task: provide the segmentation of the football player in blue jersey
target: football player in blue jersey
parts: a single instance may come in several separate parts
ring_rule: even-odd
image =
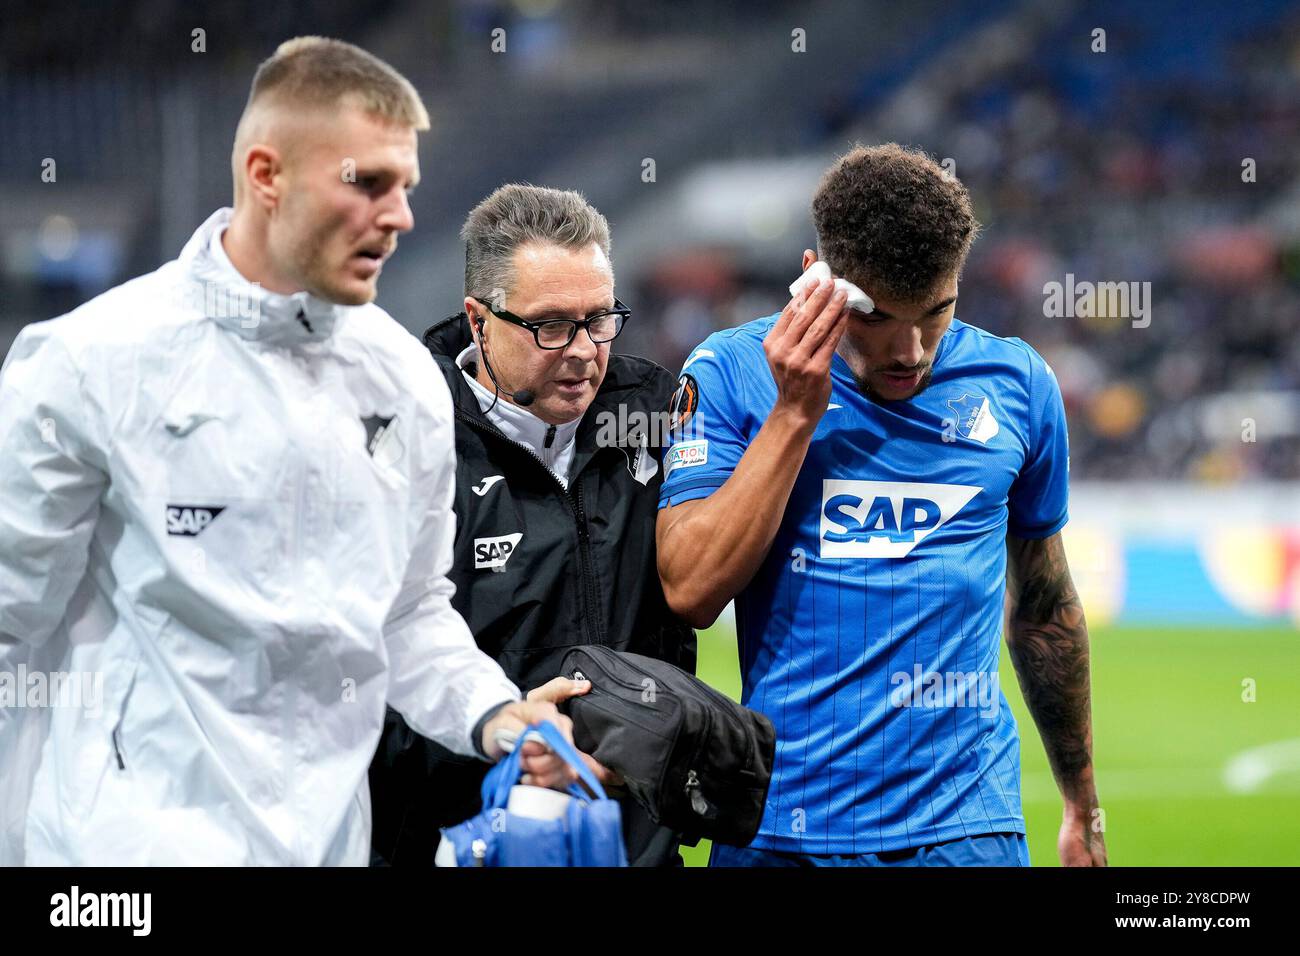
[[[1009,652],[1065,804],[1057,851],[1064,865],[1106,864],[1092,760],[1088,634],[1062,545],[1068,498],[1068,442],[1061,394],[1051,369],[1027,343],[986,333],[955,318],[959,275],[978,229],[965,188],[923,153],[890,144],[853,149],[826,172],[812,204],[818,251],[804,251],[805,283],[780,313],[713,334],[690,355],[682,369],[657,523],[658,567],[670,606],[697,627],[706,627],[735,599],[744,702],[775,722],[779,744],[763,824],[748,848],[714,846],[712,865],[1029,865],[1019,791],[1018,729],[998,683],[999,641],[1009,592]]]

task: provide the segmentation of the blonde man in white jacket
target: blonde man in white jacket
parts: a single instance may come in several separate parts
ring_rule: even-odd
[[[366,864],[371,816],[366,775],[389,702],[419,731],[459,753],[498,759],[497,734],[543,718],[569,728],[551,703],[525,703],[493,660],[480,652],[451,603],[454,446],[450,395],[427,350],[372,302],[383,261],[414,223],[406,195],[418,179],[417,132],[429,128],[426,112],[410,83],[381,61],[340,41],[303,37],[286,43],[258,70],[233,150],[235,205],[208,218],[175,261],[99,296],[66,316],[25,328],[7,356],[0,384],[0,864]],[[560,786],[569,778],[556,758],[530,742],[526,767],[537,784]]]

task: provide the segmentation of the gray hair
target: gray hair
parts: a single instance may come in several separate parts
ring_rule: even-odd
[[[466,245],[465,294],[491,304],[493,299],[505,295],[514,285],[514,254],[519,247],[532,242],[544,242],[578,250],[596,242],[608,259],[610,253],[610,236],[607,220],[577,191],[561,190],[516,183],[499,187],[471,211],[460,233]]]

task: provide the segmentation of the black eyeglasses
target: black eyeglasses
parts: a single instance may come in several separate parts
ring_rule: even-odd
[[[620,334],[631,314],[631,310],[615,298],[613,308],[590,316],[584,320],[552,319],[540,322],[529,321],[503,309],[492,309],[480,299],[475,299],[483,308],[500,319],[527,329],[532,333],[539,348],[550,350],[564,349],[572,342],[580,327],[585,328],[593,343],[600,344],[610,342]]]

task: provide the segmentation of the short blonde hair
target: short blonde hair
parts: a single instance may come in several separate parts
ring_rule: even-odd
[[[316,36],[301,36],[286,41],[256,70],[245,112],[246,117],[255,105],[265,101],[295,109],[335,108],[349,99],[371,116],[421,131],[429,129],[430,123],[426,109],[413,85],[390,65],[359,47],[344,41]]]

